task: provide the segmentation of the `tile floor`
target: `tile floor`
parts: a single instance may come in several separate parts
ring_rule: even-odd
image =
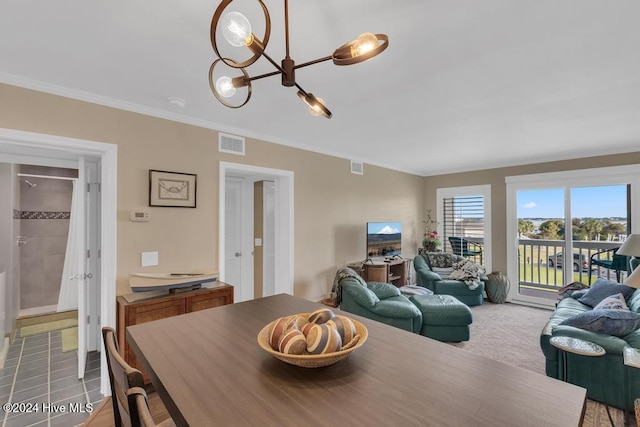
[[[67,427],[81,425],[90,414],[85,404],[91,403],[95,409],[103,398],[100,392],[100,353],[94,352],[88,354],[84,380],[77,380],[77,351],[62,352],[62,340],[60,331],[53,331],[22,338],[16,337],[9,349],[6,361],[0,372],[0,404],[15,403],[38,404],[38,412],[18,413],[0,411],[0,426],[5,427],[17,426],[22,427],[32,426],[45,427],[63,426]],[[43,404],[48,404],[48,410],[43,411]],[[76,412],[80,406],[85,412]],[[58,408],[65,408],[64,413]]]

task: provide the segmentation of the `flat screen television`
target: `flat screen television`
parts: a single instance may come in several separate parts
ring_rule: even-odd
[[[401,251],[401,242],[402,224],[399,222],[367,222],[367,258],[386,257],[400,255]]]

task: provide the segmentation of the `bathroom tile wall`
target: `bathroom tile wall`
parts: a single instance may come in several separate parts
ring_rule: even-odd
[[[26,243],[20,246],[21,289],[20,294],[21,309],[26,309],[57,304],[64,261],[68,233],[72,192],[72,182],[68,180],[28,177],[22,179],[20,187],[20,232],[26,239]],[[21,165],[20,173],[65,177],[77,177],[77,171],[69,169],[40,167]],[[36,186],[28,185],[25,180]]]

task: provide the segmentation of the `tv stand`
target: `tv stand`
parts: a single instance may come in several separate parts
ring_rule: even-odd
[[[364,262],[362,265],[363,270],[362,275],[365,281],[372,282],[372,281],[389,283],[399,287],[405,286],[407,282],[409,264],[409,260],[400,258],[396,258],[390,259],[371,260],[371,262]]]

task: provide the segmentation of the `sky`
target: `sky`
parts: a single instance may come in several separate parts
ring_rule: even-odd
[[[375,234],[379,233],[382,229],[386,227],[390,227],[394,232],[401,232],[402,227],[401,223],[395,222],[369,222],[367,225],[368,234]],[[385,230],[386,232],[391,231],[389,230]]]
[[[605,217],[627,217],[627,185],[571,188],[572,217],[577,218],[594,217],[598,218]],[[528,190],[518,191],[517,202],[518,218],[564,218],[564,189],[546,189],[544,190]]]

